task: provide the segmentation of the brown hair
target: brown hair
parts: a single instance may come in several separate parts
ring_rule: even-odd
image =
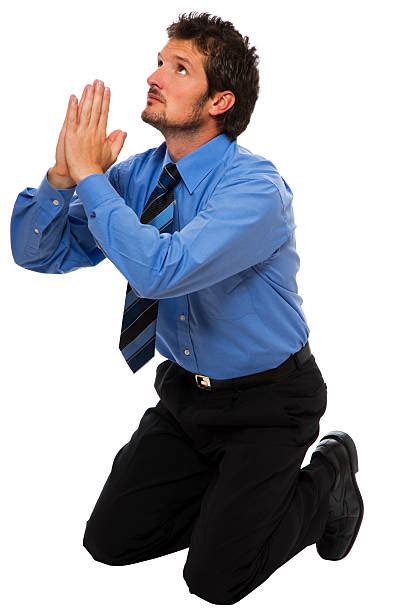
[[[204,67],[208,83],[208,90],[206,94],[206,99],[214,93],[226,90],[232,91],[235,96],[234,105],[227,111],[215,117],[220,132],[225,132],[233,141],[244,131],[249,123],[259,92],[259,74],[257,66],[259,60],[255,47],[249,47],[249,40],[247,36],[243,38],[230,21],[224,21],[219,17],[204,13],[191,12],[179,15],[178,20],[170,25],[167,29],[168,37],[186,40],[192,40],[196,48],[206,56]]]

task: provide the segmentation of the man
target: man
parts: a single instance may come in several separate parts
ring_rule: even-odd
[[[308,466],[301,468],[302,459],[319,434],[319,421],[326,409],[327,387],[308,344],[309,332],[295,278],[299,268],[291,190],[272,163],[237,144],[237,138],[247,127],[259,92],[258,56],[231,24],[206,13],[183,15],[167,29],[168,42],[158,54],[157,69],[148,77],[148,99],[141,118],[162,132],[166,142],[114,165],[127,134],[119,129],[106,136],[110,91],[101,81],[85,88],[79,103],[72,95],[56,149],[56,162],[37,189],[28,188],[18,195],[11,221],[11,244],[16,264],[41,273],[65,273],[109,258],[128,281],[119,346],[131,371],[136,373],[157,351],[167,359],[158,365],[154,386],[160,398],[156,406],[147,409],[131,439],[117,453],[107,480],[87,523],[83,543],[94,559],[113,566],[135,563],[190,547],[183,573],[190,592],[214,604],[232,604],[242,599],[303,548],[314,543],[322,559],[339,560],[347,555],[355,540],[363,517],[363,502],[354,476],[358,469],[356,447],[348,433],[331,431],[320,440]]]

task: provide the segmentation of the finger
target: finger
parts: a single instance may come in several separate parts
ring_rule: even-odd
[[[68,120],[70,109],[70,98],[67,107],[63,124],[62,128],[61,132],[62,131],[67,128],[66,127]]]
[[[106,133],[108,117],[110,101],[111,93],[109,87],[105,87],[102,103],[100,118],[99,123],[99,130],[104,134]]]
[[[112,143],[119,137],[122,132],[122,130],[118,129],[113,131],[112,131],[107,138],[107,140],[108,140]]]
[[[70,98],[69,115],[68,113],[67,129],[71,129],[76,127],[77,125],[77,99],[75,95],[71,95]]]
[[[93,101],[89,125],[94,128],[97,128],[99,123],[103,97],[104,97],[104,90],[105,90],[104,86],[103,81],[98,81],[95,86],[94,91]]]
[[[80,121],[82,113],[83,105],[86,95],[87,89],[86,91],[86,87],[90,87],[88,83],[84,88],[82,94],[81,99],[79,103],[78,112],[78,121]]]
[[[116,160],[124,144],[125,140],[127,136],[127,133],[120,130],[116,130],[109,135],[108,139],[110,142],[112,155],[114,160]]]
[[[82,111],[80,121],[81,124],[88,125],[90,119],[93,100],[93,87],[90,85],[86,85],[85,92],[85,96],[82,108]]]

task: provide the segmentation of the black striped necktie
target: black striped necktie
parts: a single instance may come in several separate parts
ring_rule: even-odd
[[[126,361],[133,372],[135,372],[154,356],[155,348],[156,328],[159,300],[140,297],[136,295],[128,282],[124,308],[119,347]],[[181,178],[175,163],[168,163],[160,174],[157,185],[150,196],[140,219],[141,223],[149,223],[155,226],[159,231],[172,233],[173,229],[174,203],[174,187]]]

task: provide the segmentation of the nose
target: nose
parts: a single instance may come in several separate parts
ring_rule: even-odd
[[[157,69],[147,78],[147,82],[150,87],[155,86],[159,89],[161,89],[162,85],[162,78],[159,74],[158,69]]]

